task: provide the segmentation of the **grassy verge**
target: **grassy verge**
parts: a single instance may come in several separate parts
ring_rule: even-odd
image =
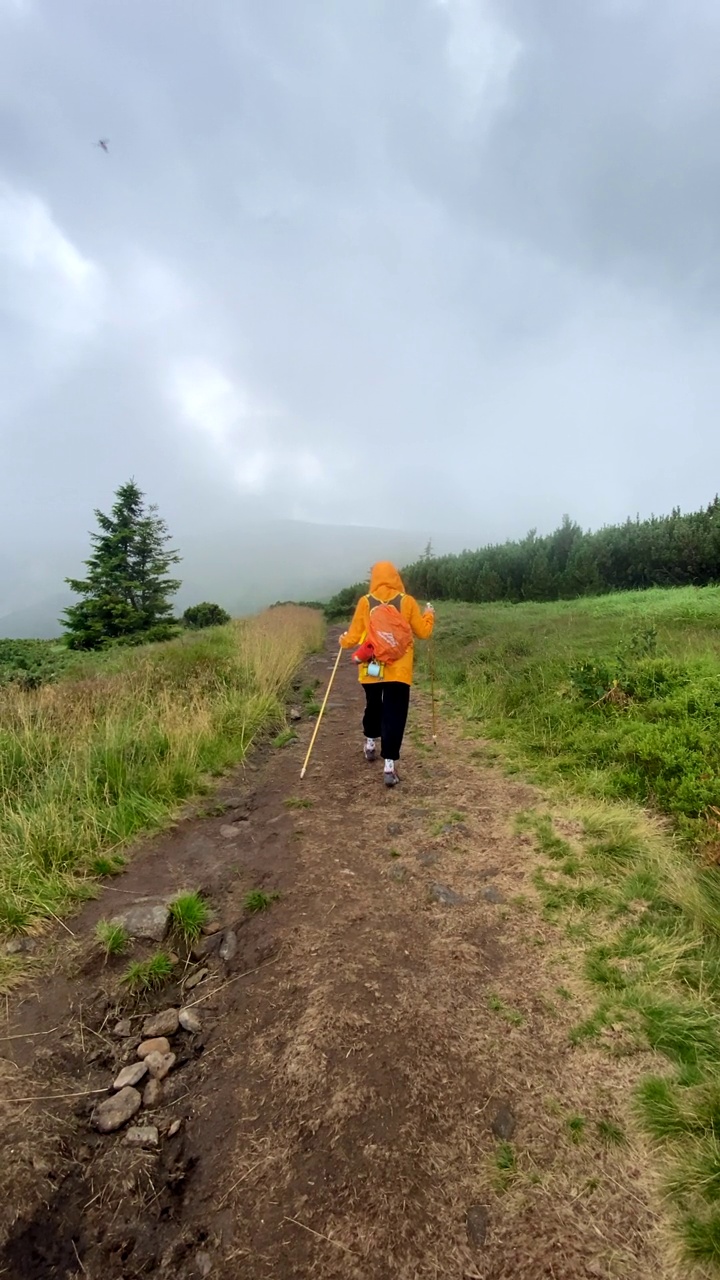
[[[26,931],[50,916],[60,915],[71,902],[94,892],[93,879],[122,867],[121,849],[140,833],[162,827],[182,800],[207,788],[208,780],[242,759],[259,730],[283,722],[283,696],[304,655],[322,642],[323,622],[317,611],[290,607],[271,610],[257,618],[142,649],[119,650],[56,683],[29,691],[10,684],[0,689],[0,935]]]
[[[710,837],[720,802],[720,588],[684,589],[621,595],[546,605],[441,607],[437,645],[438,675],[466,716],[482,725],[482,736],[498,740],[542,780],[566,780],[573,791],[605,798],[630,799],[672,816],[676,827],[692,844]]]
[[[590,1015],[572,1031],[575,1046],[599,1048],[612,1055],[652,1055],[655,1065],[633,1098],[637,1122],[656,1145],[662,1187],[685,1259],[714,1274],[720,1272],[720,876],[714,808],[720,803],[720,591],[682,589],[562,604],[512,607],[451,606],[441,609],[437,640],[437,667],[445,698],[466,718],[469,732],[484,739],[478,756],[497,755],[511,771],[521,768],[550,788],[551,809],[519,815],[519,826],[533,834],[538,853],[535,883],[542,909],[570,937],[582,956],[584,986],[595,994]]]

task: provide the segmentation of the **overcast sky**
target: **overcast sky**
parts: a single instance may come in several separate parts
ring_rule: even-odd
[[[438,537],[456,529],[478,541],[553,527],[566,510],[585,526],[707,502],[720,486],[720,4],[713,0],[125,0],[0,0],[0,561],[12,559],[12,546],[84,532],[120,482],[133,474],[176,529],[194,529],[221,511],[428,530]]]

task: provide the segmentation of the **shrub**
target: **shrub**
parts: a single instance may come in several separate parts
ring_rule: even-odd
[[[75,660],[64,645],[55,641],[35,640],[8,640],[0,639],[0,685],[11,683],[19,690],[32,690],[57,679]]]
[[[367,592],[367,583],[358,583],[344,589],[337,593],[325,606],[325,616],[328,621],[342,621],[351,616],[359,600]]]
[[[190,629],[202,629],[215,626],[225,625],[231,621],[230,615],[220,606],[214,603],[203,602],[186,609],[182,617],[183,624]]]

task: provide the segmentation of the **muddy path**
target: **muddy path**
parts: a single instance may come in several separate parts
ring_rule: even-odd
[[[25,1280],[135,1277],[366,1280],[641,1278],[671,1275],[644,1182],[644,1152],[631,1143],[620,1152],[592,1137],[596,1121],[617,1119],[627,1105],[628,1067],[597,1052],[571,1047],[568,1030],[582,1012],[573,956],[560,932],[541,918],[530,880],[536,862],[528,837],[515,834],[515,815],[537,799],[529,787],[479,763],[459,731],[444,721],[439,749],[430,748],[429,706],[415,695],[400,787],[386,793],[379,766],[361,760],[360,693],[348,662],[342,665],[308,776],[298,781],[312,722],[302,719],[295,744],[259,752],[197,813],[136,851],[129,868],[58,937],[54,970],[8,999],[0,1029],[0,1118],[5,1146],[0,1175],[0,1275]],[[209,952],[184,970],[189,985],[172,987],[138,1008],[119,1001],[116,962],[104,966],[92,938],[97,920],[142,897],[166,896],[181,888],[202,889],[235,942],[219,956],[216,932],[201,944]],[[119,1068],[133,1061],[146,1012],[192,1004],[202,1028],[172,1037],[176,1061],[157,1105],[133,1122],[157,1126],[158,1148],[128,1147],[121,1132],[101,1135],[90,1124],[93,1110]],[[280,895],[269,910],[248,917],[243,896],[256,887]],[[335,638],[308,666],[303,679],[327,681]],[[568,1122],[583,1115],[587,1135],[577,1143]],[[129,1038],[114,1034],[118,1018],[133,1017]]]

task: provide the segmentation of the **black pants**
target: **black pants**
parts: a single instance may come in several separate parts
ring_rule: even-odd
[[[410,688],[408,684],[397,682],[380,682],[382,683],[364,685],[366,700],[366,707],[363,722],[364,733],[367,738],[382,738],[381,751],[384,759],[399,760],[401,751],[401,747],[409,709]]]

